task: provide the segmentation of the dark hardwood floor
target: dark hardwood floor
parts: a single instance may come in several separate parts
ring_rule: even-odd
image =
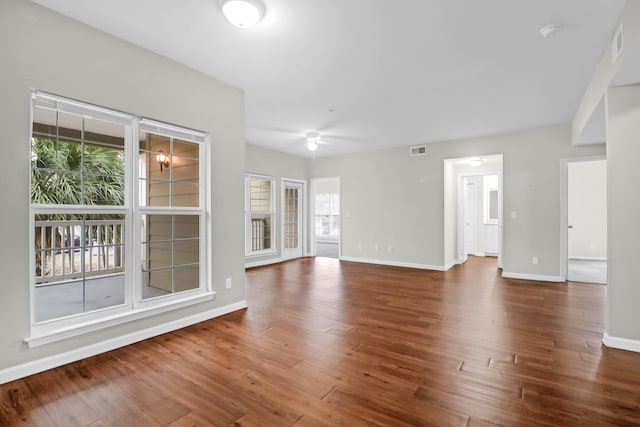
[[[247,271],[247,297],[250,308],[63,367],[0,386],[0,425],[77,426],[186,426],[201,425],[314,426],[407,425],[460,426],[591,426],[640,425],[640,354],[605,348],[600,343],[604,327],[606,286],[589,284],[557,284],[501,279],[492,258],[470,258],[468,262],[445,273],[308,258]]]

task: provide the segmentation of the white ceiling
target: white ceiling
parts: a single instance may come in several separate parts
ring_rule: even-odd
[[[236,29],[222,17],[217,0],[36,0],[35,2],[220,79],[246,91],[246,140],[250,143],[298,155],[311,156],[304,146],[305,132],[320,131],[323,142],[315,156],[337,155],[350,152],[487,135],[570,122],[600,58],[613,35],[614,27],[625,0],[264,0],[267,17],[253,29]],[[537,31],[548,23],[561,23],[562,31],[544,40]]]

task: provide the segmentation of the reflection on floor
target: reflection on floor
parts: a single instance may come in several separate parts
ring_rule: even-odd
[[[107,276],[102,276],[86,280],[87,285],[84,290],[84,308],[83,304],[83,288],[81,282],[69,282],[64,284],[36,287],[35,297],[36,301],[36,321],[43,321],[119,305],[124,304],[124,274],[118,274]],[[146,299],[167,294],[169,292],[146,285],[143,289],[143,298]]]
[[[568,276],[567,274],[568,281],[607,284],[607,262],[604,261],[573,259],[569,259],[568,264]]]
[[[337,258],[339,257],[338,243],[328,242],[316,242],[316,256],[320,257]]]

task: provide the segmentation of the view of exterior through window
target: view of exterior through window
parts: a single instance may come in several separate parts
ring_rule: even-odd
[[[37,92],[34,96],[31,148],[31,212],[33,224],[33,322],[55,321],[105,309],[134,310],[143,302],[190,290],[204,290],[204,243],[205,215],[202,166],[204,134],[136,118],[129,115]]]
[[[338,193],[317,193],[315,199],[315,231],[316,237],[335,238],[339,237],[339,214],[340,210]]]
[[[247,255],[271,252],[275,250],[272,237],[274,234],[273,226],[274,226],[275,205],[274,196],[274,182],[273,178],[254,175],[247,175],[245,179],[245,207],[246,233],[245,251]]]

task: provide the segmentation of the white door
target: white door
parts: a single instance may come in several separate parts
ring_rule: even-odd
[[[303,223],[303,183],[297,182],[283,181],[282,212],[282,225],[281,229],[282,237],[282,258],[285,259],[299,258],[303,256]]]
[[[476,184],[467,182],[465,185],[464,198],[464,211],[463,215],[464,227],[464,254],[467,255],[476,253]]]

